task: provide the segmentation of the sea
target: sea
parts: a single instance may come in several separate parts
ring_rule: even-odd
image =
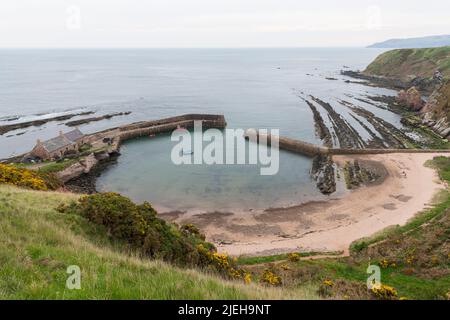
[[[344,99],[369,110],[397,126],[401,126],[400,117],[393,113],[363,102],[368,96],[396,94],[390,90],[368,86],[341,75],[341,70],[362,70],[378,55],[387,49],[349,48],[254,48],[250,49],[6,49],[0,50],[0,125],[46,118],[65,114],[94,111],[96,116],[117,112],[132,111],[130,115],[86,124],[79,127],[85,134],[137,121],[156,119],[190,113],[224,114],[229,128],[278,129],[281,135],[314,143],[321,144],[315,130],[312,112],[303,99],[313,96],[327,102],[360,132],[361,136],[368,139],[369,135],[349,114],[349,110],[338,101]],[[285,207],[328,198],[319,192],[310,174],[312,159],[284,151],[280,152],[280,170],[275,176],[260,176],[260,167],[249,165],[175,165],[171,160],[171,150],[174,144],[169,135],[146,137],[126,142],[122,147],[117,163],[110,166],[97,180],[97,190],[120,192],[138,202],[148,201],[161,210],[203,210],[207,211]],[[12,131],[0,136],[0,159],[24,153],[33,147],[37,139],[43,140],[56,136],[60,130],[71,130],[63,121]],[[337,197],[343,189],[330,197]]]

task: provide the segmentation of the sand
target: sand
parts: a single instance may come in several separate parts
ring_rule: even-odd
[[[255,211],[218,212],[203,214],[177,214],[172,220],[178,223],[193,223],[199,226],[206,235],[208,240],[214,242],[220,251],[236,256],[243,255],[266,255],[298,251],[318,251],[322,252],[341,251],[347,255],[351,243],[358,239],[372,235],[390,226],[403,225],[418,213],[430,206],[433,199],[438,191],[447,187],[439,179],[435,170],[424,166],[425,162],[440,154],[386,154],[382,155],[334,156],[333,160],[341,167],[346,161],[355,159],[378,165],[378,171],[383,173],[383,179],[379,182],[347,193],[339,199],[331,199],[327,201],[306,203],[295,207]]]

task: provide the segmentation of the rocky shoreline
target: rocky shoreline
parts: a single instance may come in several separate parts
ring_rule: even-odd
[[[356,79],[365,81],[364,84],[375,87],[380,87],[394,90],[398,91],[403,90],[407,90],[412,87],[416,87],[422,92],[427,95],[430,95],[437,88],[435,87],[439,85],[439,81],[435,79],[429,79],[418,77],[416,77],[409,81],[405,81],[395,78],[389,77],[385,77],[373,75],[358,71],[346,70],[341,70],[341,75]]]
[[[401,122],[407,129],[401,129],[388,122],[366,109],[346,100],[341,99],[337,102],[351,111],[350,115],[361,127],[365,129],[371,138],[366,142],[349,122],[336,112],[330,104],[314,96],[303,97],[299,96],[308,105],[312,112],[317,136],[327,148],[337,147],[352,149],[379,149],[444,148],[448,148],[448,141],[443,139],[450,137],[450,121],[442,120],[436,121],[436,116],[429,109],[436,110],[435,106],[441,97],[439,93],[440,79],[435,77],[431,79],[416,77],[409,81],[405,81],[394,78],[371,75],[365,72],[342,70],[341,74],[345,76],[360,80],[363,85],[386,88],[399,92],[399,96],[367,96],[367,99],[349,96],[350,98],[378,108],[390,111],[402,116]],[[318,189],[324,194],[328,195],[336,192],[336,186],[334,164],[330,157],[318,155],[314,158],[311,170],[311,177],[317,184]],[[356,164],[353,169],[349,166],[350,178],[354,172],[357,177],[362,178]],[[325,122],[323,115],[317,108],[322,108],[328,117],[329,127]],[[370,180],[377,175],[369,171],[362,174]],[[426,104],[420,93],[431,95]],[[354,181],[350,185],[358,184]],[[418,140],[415,136],[421,136]],[[380,102],[386,106],[381,106]]]
[[[75,193],[84,194],[93,194],[98,192],[96,188],[96,183],[98,178],[109,166],[114,165],[117,161],[117,159],[120,155],[120,153],[116,152],[111,154],[105,153],[96,156],[97,160],[96,164],[92,168],[86,172],[82,172],[74,178],[68,180],[65,184],[65,188],[70,191]]]
[[[41,126],[49,122],[56,121],[64,121],[79,116],[84,116],[93,114],[96,112],[90,111],[86,111],[88,112],[75,113],[58,116],[53,117],[23,122],[12,124],[4,125],[0,126],[0,135],[4,135],[4,134],[14,130],[26,128],[34,126]]]
[[[83,119],[71,121],[70,121],[64,124],[67,126],[72,127],[94,122],[111,119],[111,118],[121,116],[126,116],[131,114],[133,112],[129,111],[126,111],[128,112],[120,112],[108,114],[102,116]]]

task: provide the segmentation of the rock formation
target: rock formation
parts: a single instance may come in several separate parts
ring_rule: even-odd
[[[421,111],[423,119],[423,123],[434,130],[438,134],[447,139],[450,135],[450,80],[446,82],[433,92],[433,94],[429,98],[426,104]]]
[[[411,88],[405,91],[406,90],[401,90],[398,95],[397,100],[397,102],[405,107],[414,111],[419,111],[424,107],[425,103],[425,102],[422,98],[422,96],[419,91],[416,87],[411,87]]]

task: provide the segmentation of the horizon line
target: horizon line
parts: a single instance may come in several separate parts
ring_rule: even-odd
[[[186,47],[134,47],[117,47],[113,46],[97,47],[37,47],[18,47],[9,46],[5,47],[0,47],[0,50],[15,50],[19,49],[24,50],[62,50],[69,49],[71,50],[78,49],[82,50],[87,49],[103,50],[102,49],[108,50],[112,49],[119,50],[127,50],[131,49],[135,50],[156,49],[312,49],[325,48],[342,49],[351,48],[374,49],[367,46],[247,46],[238,46],[216,47],[212,46]]]

